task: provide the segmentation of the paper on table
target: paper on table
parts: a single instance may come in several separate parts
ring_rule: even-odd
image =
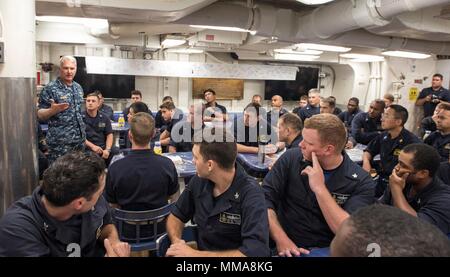
[[[183,164],[183,160],[180,156],[176,155],[171,155],[166,157],[168,157],[168,158],[172,160],[172,162],[176,165],[181,165]]]

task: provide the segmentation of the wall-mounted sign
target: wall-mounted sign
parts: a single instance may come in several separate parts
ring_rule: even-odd
[[[193,78],[193,88],[192,95],[194,99],[203,99],[203,92],[207,89],[213,89],[216,93],[216,99],[235,100],[239,100],[243,99],[244,84],[244,80],[228,79],[202,78]]]
[[[123,59],[104,57],[85,57],[87,74],[109,74],[126,75],[147,76],[170,77],[193,78],[221,78],[251,80],[295,80],[298,69],[298,67],[294,66],[261,65],[249,64],[231,64],[209,63],[151,60]]]
[[[409,90],[409,100],[412,101],[416,101],[416,100],[418,96],[418,88],[416,87],[411,87]]]

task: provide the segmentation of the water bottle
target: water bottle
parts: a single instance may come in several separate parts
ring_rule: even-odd
[[[153,149],[154,153],[158,155],[162,155],[162,149],[160,141],[157,141],[157,143],[156,141]]]
[[[264,164],[265,161],[266,147],[268,144],[269,140],[268,136],[262,135],[259,137],[258,144],[258,163],[263,164]]]
[[[125,125],[125,120],[123,115],[122,113],[119,117],[118,122],[118,126],[120,127],[124,127]]]

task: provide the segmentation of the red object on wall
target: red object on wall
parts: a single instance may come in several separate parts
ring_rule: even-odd
[[[42,72],[38,71],[37,70],[37,74],[36,83],[38,85],[40,85],[40,76],[41,78],[40,73]]]
[[[207,34],[205,39],[209,41],[214,41],[215,36],[213,35]]]

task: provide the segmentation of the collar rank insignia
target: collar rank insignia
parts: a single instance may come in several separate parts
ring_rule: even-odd
[[[357,178],[358,176],[355,172],[352,176],[353,178]]]
[[[237,191],[234,196],[235,199],[237,200],[239,198],[239,194]]]

